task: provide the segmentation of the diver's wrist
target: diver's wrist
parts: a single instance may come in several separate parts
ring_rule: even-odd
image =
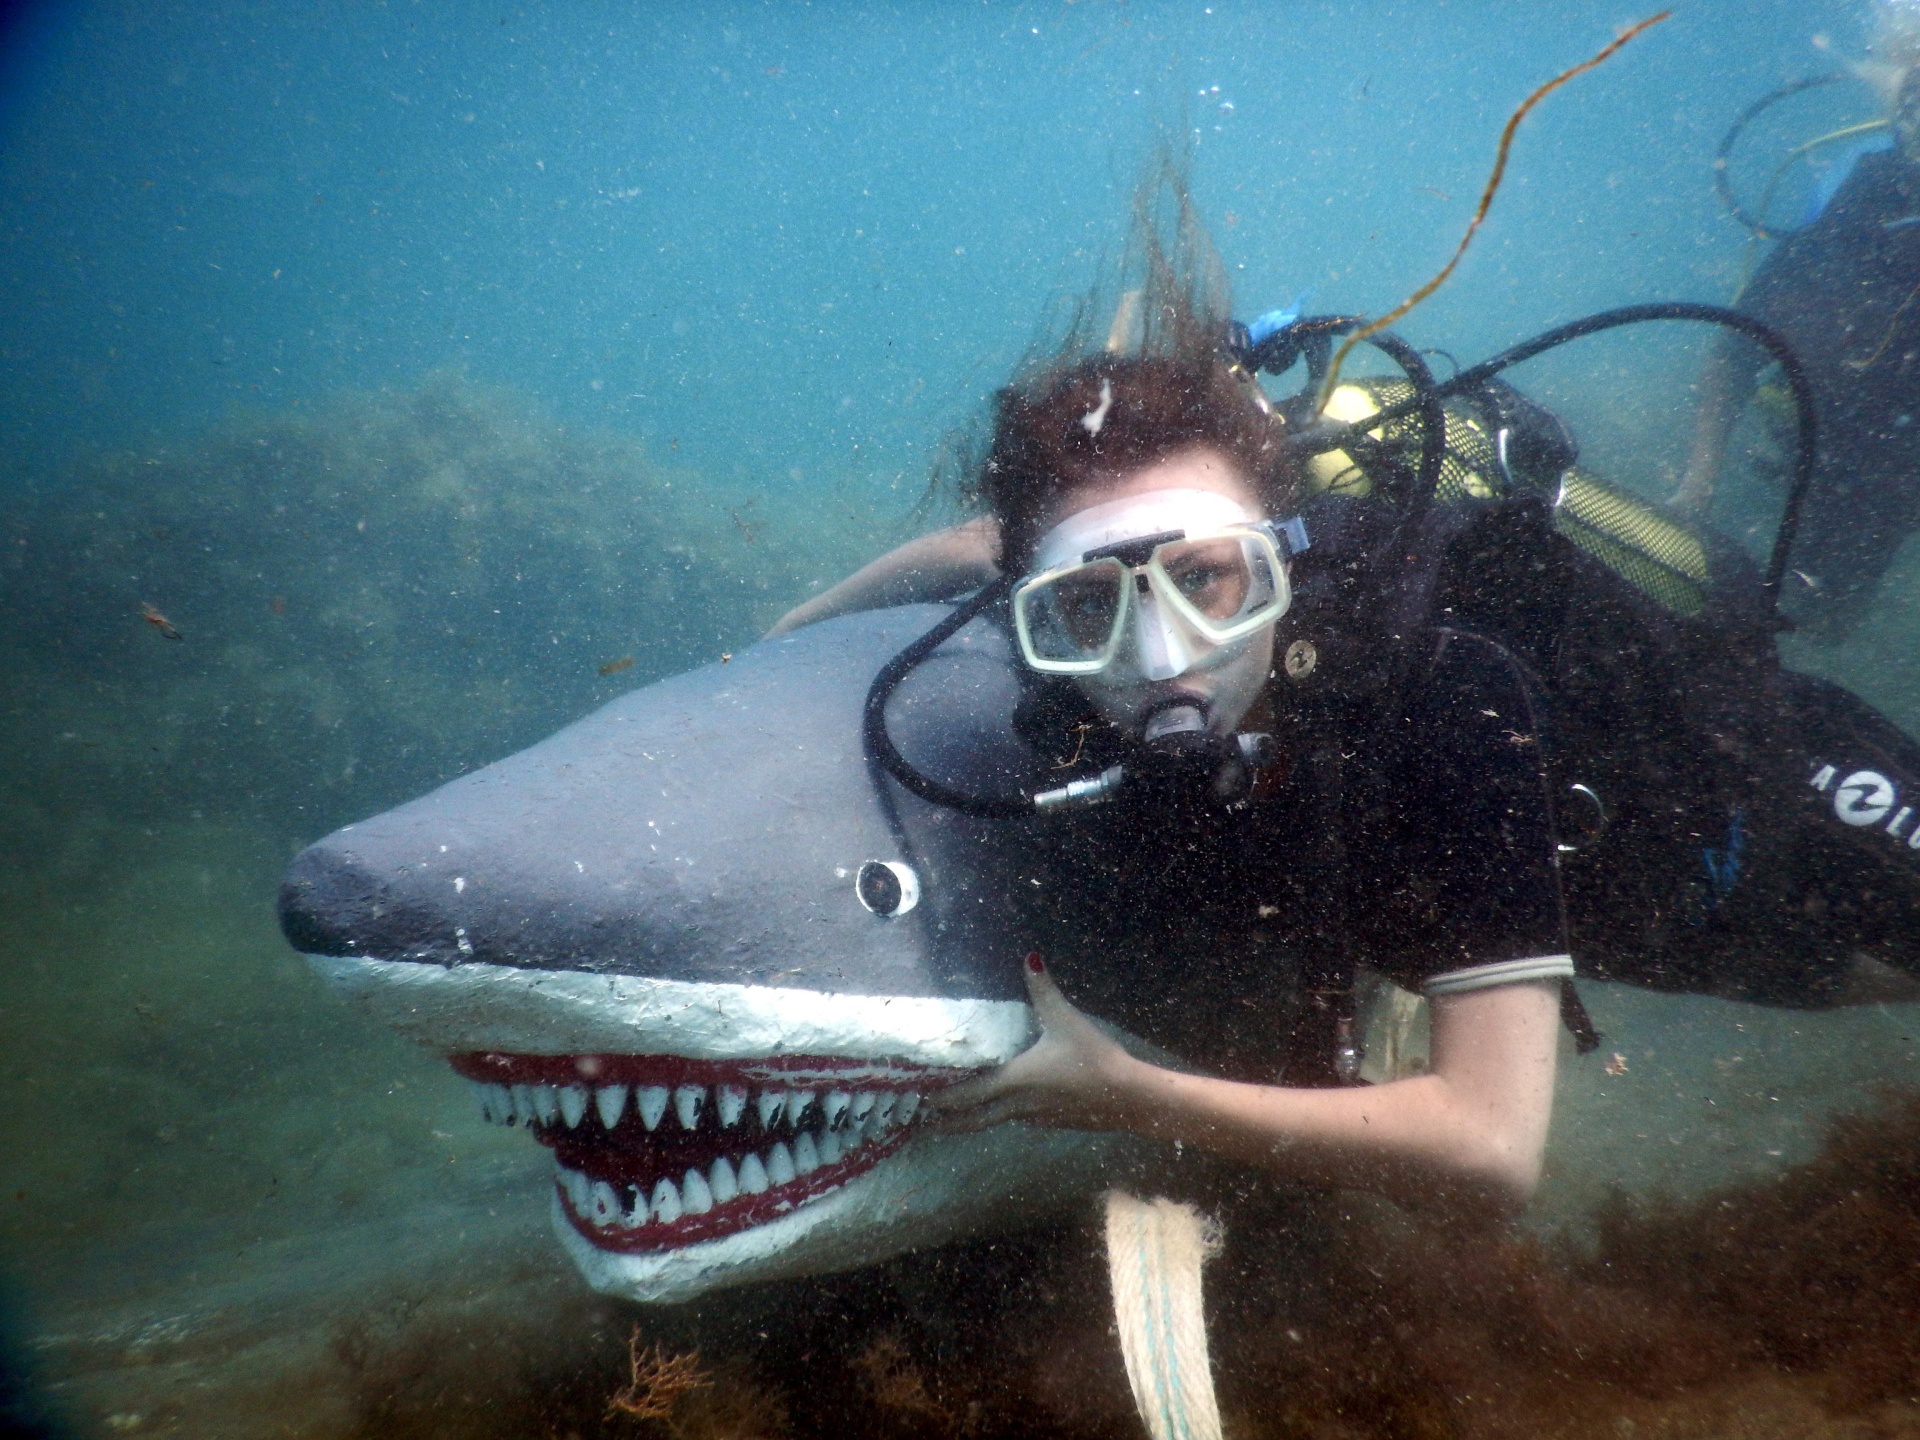
[[[1118,1111],[1119,1127],[1147,1139],[1171,1141],[1187,1139],[1177,1111],[1179,1073],[1122,1052],[1105,1066],[1104,1089]]]

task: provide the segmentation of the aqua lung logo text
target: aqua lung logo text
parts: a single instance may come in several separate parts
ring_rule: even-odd
[[[1920,829],[1913,806],[1902,801],[1894,782],[1879,771],[1862,769],[1843,775],[1832,764],[1820,764],[1815,769],[1810,782],[1814,789],[1830,795],[1834,815],[1845,824],[1858,828],[1879,827],[1895,842],[1920,852]]]

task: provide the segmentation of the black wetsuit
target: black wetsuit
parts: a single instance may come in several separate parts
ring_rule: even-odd
[[[1678,616],[1554,530],[1552,494],[1522,489],[1502,501],[1439,507],[1419,550],[1434,555],[1431,597],[1411,605],[1437,622],[1497,644],[1528,679],[1557,846],[1570,945],[1579,972],[1655,987],[1789,1005],[1830,1005],[1853,959],[1864,954],[1920,974],[1920,745],[1842,687],[1782,668],[1753,567],[1733,546],[1706,541],[1714,579],[1702,614]],[[1388,716],[1429,683],[1415,670],[1368,704]],[[1353,562],[1350,548],[1323,561],[1336,570]]]
[[[1815,391],[1820,421],[1819,466],[1791,563],[1814,583],[1811,592],[1798,597],[1810,615],[1825,614],[1841,630],[1854,623],[1903,540],[1920,525],[1920,168],[1896,150],[1864,155],[1817,219],[1774,248],[1740,298],[1738,307],[1779,331],[1802,360]]]
[[[1809,1008],[1834,1003],[1852,961],[1863,954],[1920,974],[1920,746],[1842,688],[1780,668],[1750,563],[1730,547],[1712,547],[1715,599],[1703,615],[1678,617],[1554,530],[1550,493],[1525,490],[1495,502],[1437,505],[1396,584],[1386,585],[1377,564],[1394,519],[1385,505],[1326,498],[1306,510],[1314,546],[1294,562],[1296,601],[1278,641],[1315,647],[1311,672],[1274,679],[1281,762],[1249,803],[1229,811],[1162,813],[1123,800],[1062,822],[1050,846],[1055,892],[1073,894],[1075,918],[1106,950],[1071,976],[1089,1008],[1229,1073],[1271,1076],[1275,1053],[1294,1082],[1324,1077],[1341,1001],[1360,963],[1428,995],[1571,973],[1658,988]],[[1246,1034],[1221,1017],[1220,994],[1234,995]]]

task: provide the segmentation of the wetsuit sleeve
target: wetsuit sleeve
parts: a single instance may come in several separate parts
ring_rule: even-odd
[[[1440,637],[1431,671],[1393,725],[1372,792],[1356,797],[1363,809],[1353,833],[1362,853],[1350,855],[1363,960],[1408,988],[1433,996],[1573,974],[1560,889],[1551,812],[1531,703],[1520,668],[1501,648],[1477,637],[1447,632]]]

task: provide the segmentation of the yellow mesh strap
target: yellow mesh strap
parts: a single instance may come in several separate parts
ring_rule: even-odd
[[[1653,600],[1680,615],[1697,616],[1705,610],[1709,572],[1704,551],[1695,537],[1642,501],[1575,467],[1565,473],[1553,510],[1556,530]],[[1499,498],[1509,492],[1506,473],[1499,460],[1498,444],[1471,406],[1451,401],[1446,407],[1446,449],[1434,498],[1442,501]],[[1405,381],[1367,379],[1341,384],[1327,410],[1335,418],[1355,423],[1413,396],[1413,387]],[[1313,458],[1313,479],[1316,490],[1357,495],[1370,494],[1373,480],[1344,450]],[[1417,416],[1404,416],[1373,432],[1374,438],[1417,451],[1423,428]]]
[[[1446,439],[1436,497],[1445,501],[1466,498],[1495,498],[1506,493],[1495,442],[1469,408],[1455,404],[1445,407]],[[1341,385],[1328,405],[1327,414],[1335,419],[1354,423],[1413,396],[1412,386],[1405,381],[1365,380]],[[1353,495],[1371,494],[1372,478],[1345,450],[1314,457],[1310,465],[1315,491]],[[1417,414],[1394,419],[1370,437],[1392,445],[1403,445],[1416,455],[1425,430]]]
[[[1709,571],[1704,550],[1696,538],[1645,503],[1575,468],[1566,473],[1554,512],[1556,529],[1582,550],[1593,556],[1654,600],[1681,615],[1695,617],[1705,610]]]

